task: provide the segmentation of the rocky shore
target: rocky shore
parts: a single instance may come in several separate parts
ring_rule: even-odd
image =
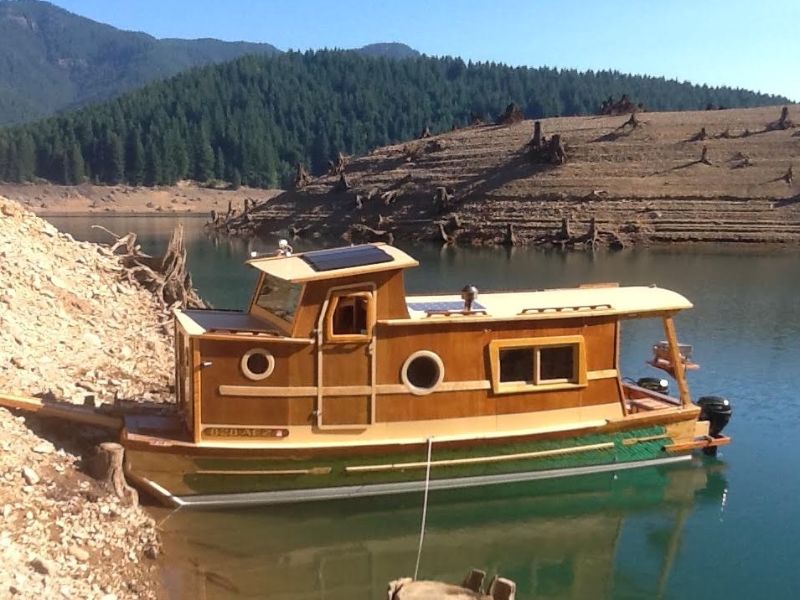
[[[0,394],[12,394],[80,404],[131,400],[170,401],[173,363],[169,319],[149,292],[130,279],[108,247],[76,241],[17,204],[0,197]],[[89,428],[0,410],[0,561],[0,598],[155,598],[160,596],[156,560],[160,549],[155,524],[141,508],[124,503],[83,472],[82,455],[110,434]]]

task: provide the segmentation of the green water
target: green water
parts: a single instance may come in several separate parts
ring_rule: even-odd
[[[421,577],[458,581],[470,567],[480,567],[516,580],[520,598],[794,598],[800,594],[800,474],[797,467],[800,414],[796,383],[800,372],[800,249],[737,249],[647,250],[589,255],[525,250],[406,248],[423,263],[406,277],[409,291],[458,291],[467,282],[484,289],[541,288],[604,281],[638,284],[657,283],[685,294],[696,307],[676,319],[680,339],[693,345],[701,369],[689,375],[693,395],[722,394],[733,400],[734,417],[727,431],[735,440],[714,460],[698,460],[691,464],[471,491],[432,493],[421,563]],[[417,550],[422,497],[418,494],[397,498],[204,513],[154,511],[165,520],[164,579],[175,598],[384,599],[387,580],[413,573]],[[254,244],[207,238],[202,232],[201,221],[186,220],[191,269],[201,293],[219,307],[239,308],[246,302],[254,276],[240,264],[250,250],[272,250],[275,239]],[[651,343],[664,337],[658,323],[633,321],[623,326],[622,372],[633,377],[657,374],[644,365]],[[166,242],[174,222],[171,218],[102,218],[102,224],[118,232],[136,230],[146,247],[154,251]],[[52,219],[76,237],[102,239],[103,234],[87,228],[97,218]]]

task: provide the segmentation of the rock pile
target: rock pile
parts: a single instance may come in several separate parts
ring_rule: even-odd
[[[55,399],[83,403],[87,395],[94,395],[98,401],[110,401],[116,398],[168,399],[173,362],[169,315],[162,314],[150,293],[128,280],[119,261],[106,247],[86,242],[77,242],[68,234],[60,233],[50,224],[10,201],[0,198],[0,392],[47,396]]]
[[[170,320],[150,294],[134,282],[107,247],[77,241],[10,201],[0,197],[0,392],[82,403],[91,395],[97,402],[118,399],[169,400],[173,363]],[[153,560],[159,553],[155,524],[140,508],[125,505],[76,468],[92,430],[14,415],[0,407],[0,579],[0,598],[153,598],[157,596],[157,567]]]

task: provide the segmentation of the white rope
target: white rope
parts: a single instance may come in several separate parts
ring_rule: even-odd
[[[423,505],[419,542],[414,575],[414,580],[417,580],[420,563],[426,525],[427,511],[429,488],[431,464],[433,437],[428,437],[427,459]]]

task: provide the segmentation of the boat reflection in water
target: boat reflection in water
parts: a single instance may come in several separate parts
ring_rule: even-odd
[[[663,597],[688,517],[700,504],[724,506],[727,485],[719,462],[713,461],[702,464],[672,465],[553,480],[431,493],[422,556],[420,578],[459,582],[472,566],[501,574],[517,582],[518,597],[593,598],[629,596],[654,598]],[[165,520],[165,584],[173,598],[269,598],[279,600],[383,598],[389,580],[414,573],[421,514],[421,493],[399,496],[209,512],[177,511]],[[627,577],[618,564],[621,553],[636,552],[636,572]],[[649,578],[641,577],[644,564],[653,565]]]

